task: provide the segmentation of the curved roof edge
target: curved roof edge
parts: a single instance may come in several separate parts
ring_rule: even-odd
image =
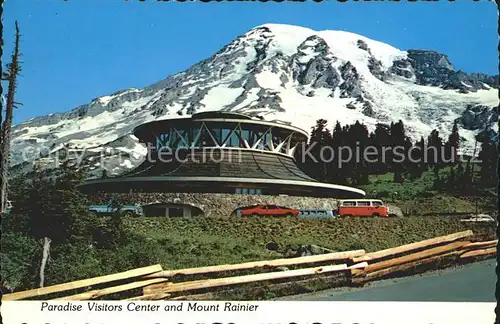
[[[239,119],[251,120],[252,118],[253,117],[244,114],[227,111],[224,111],[221,110],[217,111],[207,111],[196,113],[191,115],[191,119],[201,119],[210,118]]]
[[[113,178],[99,179],[89,180],[82,184],[82,187],[96,184],[107,183],[118,183],[143,181],[158,182],[164,181],[177,182],[208,182],[212,183],[217,182],[230,182],[239,183],[243,182],[261,184],[276,184],[308,187],[334,190],[339,191],[344,191],[359,196],[366,196],[366,192],[360,189],[346,186],[318,182],[306,181],[291,180],[271,179],[251,178],[227,177],[202,177],[177,176],[172,177],[154,176],[147,177],[135,177]]]
[[[250,119],[244,119],[233,116],[229,116],[233,118],[208,116],[209,117],[201,117],[193,118],[189,117],[185,118],[169,118],[156,120],[144,123],[134,128],[132,132],[136,137],[140,137],[137,133],[142,131],[147,128],[151,127],[153,125],[164,123],[179,123],[180,121],[207,122],[222,122],[250,124],[279,128],[298,133],[304,136],[307,141],[309,138],[309,133],[305,130],[296,126],[288,125],[274,121],[268,121],[249,118]]]

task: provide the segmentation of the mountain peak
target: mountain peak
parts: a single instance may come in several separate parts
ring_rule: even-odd
[[[306,32],[310,32],[308,33],[314,32],[312,29],[296,25],[287,24],[273,23],[264,23],[266,24],[259,25],[253,28],[248,32],[251,32],[257,30],[266,30],[270,32],[290,32],[295,33]]]
[[[88,150],[85,157],[91,170],[99,170],[90,158],[106,148],[119,148],[121,156],[140,155],[144,148],[130,138],[131,131],[138,125],[152,120],[182,116],[210,110],[221,110],[291,122],[295,126],[309,130],[320,117],[332,123],[351,124],[359,120],[370,129],[379,123],[403,120],[411,137],[418,139],[429,134],[434,127],[444,134],[449,132],[454,121],[459,119],[464,130],[461,134],[467,140],[460,146],[466,150],[473,146],[474,135],[483,128],[493,127],[490,108],[499,104],[494,87],[499,80],[482,74],[469,75],[454,70],[446,55],[426,50],[413,50],[403,51],[392,46],[351,32],[330,30],[318,31],[298,26],[278,24],[265,24],[256,27],[237,38],[210,57],[193,65],[188,69],[142,89],[126,89],[97,99],[66,112],[32,119],[15,127],[13,135],[13,164],[25,163],[22,152],[25,147],[36,145],[45,155],[65,146]],[[108,171],[112,174],[134,165],[115,161],[109,164]],[[471,109],[479,105],[488,109]]]
[[[447,55],[438,52],[433,50],[413,49],[408,50],[408,55],[413,59],[417,61],[421,61],[434,66],[434,67],[439,68],[446,69],[451,71],[455,70],[449,59]]]

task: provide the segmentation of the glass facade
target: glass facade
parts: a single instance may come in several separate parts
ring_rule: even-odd
[[[244,129],[239,125],[221,125],[221,127],[215,127],[194,123],[189,127],[177,128],[173,127],[164,133],[154,134],[153,146],[158,150],[167,147],[171,149],[184,148],[190,148],[213,147],[220,146],[238,148],[251,148],[268,151],[277,149],[281,143],[280,153],[286,153],[288,147],[293,147],[298,141],[292,136],[288,145],[288,142],[290,133],[281,132],[281,136],[272,133],[272,128],[264,130]]]

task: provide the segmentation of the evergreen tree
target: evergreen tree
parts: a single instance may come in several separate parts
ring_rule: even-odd
[[[317,120],[316,124],[312,129],[310,139],[310,143],[316,142],[321,145],[325,145],[329,142],[331,138],[331,134],[327,127],[327,125],[328,121],[324,119],[321,119]]]
[[[419,165],[417,173],[419,178],[424,172],[428,171],[428,163],[425,156],[424,151],[426,150],[426,146],[425,141],[423,136],[422,135],[420,141],[416,144],[418,147],[417,151],[419,155],[418,158],[418,165]]]
[[[45,281],[45,274],[51,252],[54,248],[69,246],[91,246],[93,242],[93,230],[97,222],[96,217],[89,213],[86,198],[78,191],[77,187],[83,179],[83,174],[65,163],[59,169],[59,175],[55,177],[44,171],[37,169],[33,179],[24,183],[22,187],[13,191],[18,195],[15,199],[15,203],[11,212],[8,216],[10,222],[16,225],[8,227],[26,234],[42,244],[39,268],[37,261],[32,264],[29,272],[32,276],[39,279],[39,286],[43,288]]]
[[[83,182],[83,173],[66,163],[60,166],[60,175],[55,178],[49,175],[47,171],[38,170],[32,180],[23,184],[21,188],[15,190],[15,200],[23,203],[15,203],[11,213],[24,220],[23,224],[25,232],[36,239],[41,239],[48,236],[54,244],[65,244],[83,239],[91,243],[92,230],[96,222],[94,216],[88,212],[88,203],[86,198],[76,187]]]
[[[480,161],[480,182],[481,186],[485,187],[494,186],[497,182],[497,172],[498,153],[497,148],[495,143],[490,141],[484,141],[481,146],[481,150],[478,157]]]
[[[342,127],[338,121],[337,121],[335,126],[332,132],[331,138],[330,145],[333,149],[334,155],[332,161],[329,163],[327,168],[328,172],[328,182],[333,183],[346,184],[346,175],[340,167],[339,169],[339,153],[341,149],[345,144],[345,140],[343,131]]]
[[[342,132],[342,128],[340,123],[337,121],[333,131],[333,134],[340,134]]]
[[[443,145],[442,143],[442,139],[439,135],[439,133],[437,130],[433,130],[429,136],[428,137],[427,146],[425,152],[424,152],[426,156],[429,166],[433,167],[441,162],[441,158],[440,160]]]
[[[433,168],[434,176],[435,177],[434,184],[435,187],[440,187],[441,185],[440,181],[439,172],[443,166],[442,162],[443,142],[437,130],[433,130],[428,138],[428,143],[425,151],[424,152],[424,158],[428,161],[429,166]]]
[[[449,164],[454,165],[458,164],[458,152],[460,141],[460,137],[458,129],[458,125],[456,121],[455,122],[453,126],[452,131],[448,138],[448,140],[445,145],[445,158],[448,163]]]
[[[394,173],[394,182],[399,183],[403,183],[403,174],[405,170],[405,166],[407,162],[409,140],[406,136],[403,122],[400,120],[396,123],[391,123],[390,131],[391,137],[391,146],[395,154],[392,154],[392,157],[390,163],[392,170]]]
[[[462,163],[458,163],[456,173],[456,185],[458,192],[462,192],[465,190],[463,189],[467,187],[466,183],[467,184],[465,176],[465,170]]]
[[[455,188],[456,184],[457,184],[457,180],[455,170],[453,166],[450,169],[449,178],[448,176],[447,186],[449,190]]]
[[[425,141],[422,136],[421,139],[414,144],[409,150],[408,157],[408,162],[407,169],[410,179],[413,180],[420,178],[423,172],[426,171],[426,165],[424,162],[424,156],[423,152],[425,148]]]
[[[372,144],[375,148],[379,155],[379,163],[373,166],[373,168],[376,174],[381,174],[390,171],[390,160],[392,159],[392,155],[390,151],[387,151],[383,148],[389,148],[391,145],[391,138],[390,127],[387,125],[378,123],[380,124],[377,124],[372,136],[370,136]]]
[[[122,220],[123,220],[121,210],[124,204],[122,199],[115,195],[110,198],[109,207],[114,211],[111,215],[111,217],[106,220],[106,225],[105,234],[101,243],[103,247],[110,249],[116,249],[122,244],[123,244],[126,238]]]
[[[323,160],[327,159],[331,159],[330,152],[322,149],[331,143],[331,134],[327,127],[327,121],[321,118],[312,129],[310,137],[310,141],[307,148],[312,157],[303,157],[305,161],[305,171],[312,177],[320,181],[326,181],[328,178],[328,163]],[[321,155],[323,150],[323,156]]]
[[[352,153],[352,162],[349,163],[350,167],[351,177],[353,184],[359,185],[368,183],[368,169],[367,165],[368,163],[365,159],[364,152],[369,142],[369,133],[367,127],[358,121],[356,121],[349,129],[347,134],[348,144],[351,149]]]
[[[90,241],[96,224],[96,216],[88,210],[89,203],[86,196],[79,191],[78,186],[83,183],[85,176],[83,171],[73,166],[66,162],[60,166],[60,176],[55,179],[56,199],[59,199],[60,204],[55,203],[62,218],[68,217],[70,226],[69,230],[70,234],[70,240],[74,241],[81,240]]]

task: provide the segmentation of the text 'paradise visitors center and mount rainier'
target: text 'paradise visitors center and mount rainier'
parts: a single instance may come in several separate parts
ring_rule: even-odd
[[[140,125],[134,131],[134,135],[148,147],[148,157],[135,169],[119,176],[87,180],[81,188],[97,203],[104,203],[114,196],[119,196],[126,204],[141,204],[146,216],[175,216],[188,217],[201,215],[224,217],[230,216],[240,207],[262,204],[276,205],[291,208],[336,209],[336,199],[363,197],[365,192],[355,188],[319,182],[308,176],[297,167],[294,158],[294,152],[298,145],[308,140],[308,134],[303,130],[281,122],[272,122],[231,112],[215,111],[194,114],[190,117],[159,120]]]

